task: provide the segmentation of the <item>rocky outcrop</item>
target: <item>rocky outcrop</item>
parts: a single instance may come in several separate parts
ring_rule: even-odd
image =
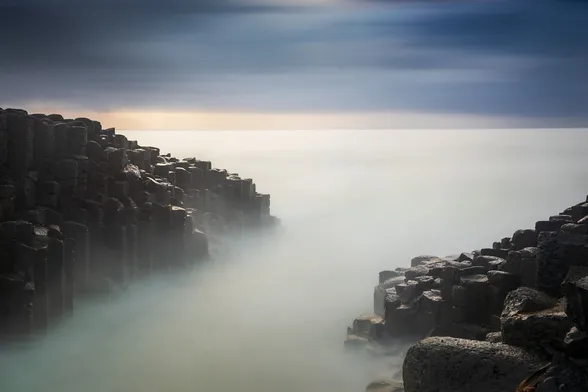
[[[377,335],[363,335],[364,344],[384,344],[399,337],[417,340],[428,336],[432,337],[419,342],[409,351],[404,364],[404,379],[406,392],[496,390],[539,391],[588,390],[588,384],[582,384],[588,377],[588,202],[581,202],[546,220],[537,222],[534,229],[517,230],[513,235],[494,242],[492,247],[448,257],[418,256],[411,260],[410,267],[381,272],[379,282],[374,291],[374,311],[377,316]],[[355,337],[353,328],[347,332]]]
[[[111,294],[126,287],[134,281],[157,270],[181,268],[205,259],[209,253],[207,237],[216,235],[226,229],[240,230],[243,226],[256,227],[274,222],[270,212],[270,195],[258,193],[252,180],[213,167],[211,162],[194,158],[180,159],[161,154],[159,148],[141,145],[110,128],[104,130],[100,122],[85,118],[65,119],[60,115],[30,114],[20,109],[0,109],[0,335],[9,337],[43,330],[61,317],[74,311],[77,296],[88,294]]]
[[[481,392],[514,391],[521,380],[543,365],[541,359],[530,354],[521,349],[502,344],[443,337],[435,337],[422,340],[409,349],[404,362],[403,369],[404,387],[406,391],[431,392]]]

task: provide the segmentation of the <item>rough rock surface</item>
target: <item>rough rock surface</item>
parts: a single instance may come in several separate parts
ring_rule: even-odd
[[[8,337],[42,331],[65,315],[73,312],[77,295],[111,295],[125,289],[134,281],[159,270],[181,269],[207,259],[209,252],[209,239],[231,230],[266,226],[277,221],[270,214],[270,196],[257,192],[252,180],[212,167],[211,162],[190,158],[182,160],[162,155],[157,147],[142,146],[111,129],[103,129],[101,123],[86,118],[66,119],[59,115],[29,114],[23,109],[0,109],[0,335]]]
[[[522,380],[544,365],[540,359],[528,353],[521,349],[506,345],[452,338],[427,338],[417,343],[408,350],[403,366],[403,375],[405,392],[483,392],[514,391]]]

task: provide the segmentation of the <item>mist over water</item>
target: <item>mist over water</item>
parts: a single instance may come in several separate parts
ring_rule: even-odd
[[[44,341],[18,350],[0,351],[0,391],[28,391],[92,392],[145,391],[358,392],[387,365],[344,354],[343,343],[346,327],[358,314],[371,311],[373,289],[379,270],[408,265],[410,258],[420,254],[446,255],[480,248],[582,200],[588,189],[585,148],[588,138],[587,130],[517,130],[511,131],[395,131],[251,132],[125,132],[144,145],[155,145],[177,157],[195,156],[255,180],[259,191],[272,194],[272,212],[282,219],[282,228],[274,235],[249,235],[234,241],[229,253],[180,276],[161,276],[140,284],[114,303],[89,305],[76,311],[76,316],[52,331]],[[400,363],[401,356],[387,361]]]

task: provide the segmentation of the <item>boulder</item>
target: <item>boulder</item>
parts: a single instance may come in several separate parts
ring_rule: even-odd
[[[533,247],[537,246],[537,232],[532,229],[526,229],[522,230],[518,230],[513,234],[512,241],[512,247],[514,251],[529,247]]]
[[[433,337],[422,340],[409,349],[403,364],[403,375],[405,392],[483,392],[514,391],[520,382],[543,365],[540,359],[519,348],[501,344],[445,337]]]
[[[429,268],[423,265],[419,265],[419,266],[412,267],[405,272],[405,276],[407,280],[410,280],[415,278],[416,277],[421,276],[428,275],[429,271]]]
[[[440,261],[444,261],[442,259],[436,256],[426,255],[420,255],[422,256],[418,256],[411,259],[411,267],[415,267],[420,265],[427,264],[435,263]]]
[[[478,266],[483,267],[485,271],[491,270],[497,270],[502,264],[506,263],[505,259],[499,257],[493,256],[487,256],[481,255],[473,259],[472,265],[474,267]]]
[[[501,332],[504,343],[529,349],[536,349],[554,346],[561,347],[565,337],[572,325],[564,310],[563,302],[553,307],[545,310],[519,313],[505,317],[501,317]]]
[[[546,294],[530,288],[525,287],[521,287],[510,292],[505,300],[501,317],[510,317],[517,314],[541,311],[546,309],[553,308],[557,303],[557,301]]]

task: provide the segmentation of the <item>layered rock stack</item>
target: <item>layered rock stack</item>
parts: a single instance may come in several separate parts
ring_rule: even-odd
[[[406,392],[515,391],[588,391],[588,202],[582,202],[547,220],[537,222],[534,229],[518,230],[512,236],[495,242],[492,247],[448,257],[420,256],[412,259],[411,267],[381,272],[374,293],[374,314],[359,317],[348,331],[346,345],[350,347],[382,347],[399,338],[421,340],[409,350],[404,362],[403,379]]]
[[[103,129],[101,123],[85,118],[65,119],[60,115],[29,114],[21,109],[0,109],[0,336],[9,338],[41,331],[73,311],[79,295],[107,292],[127,287],[131,282],[156,270],[184,267],[208,257],[207,234],[214,234],[215,229],[255,227],[272,222],[269,195],[258,193],[252,180],[212,167],[211,162],[192,158],[180,160],[160,153],[159,148],[140,145],[111,129]]]

